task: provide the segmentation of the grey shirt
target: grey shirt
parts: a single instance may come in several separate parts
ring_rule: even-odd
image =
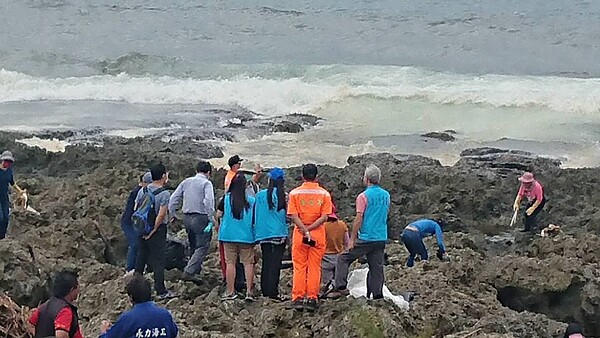
[[[210,217],[214,214],[215,208],[215,201],[213,185],[211,181],[203,174],[200,173],[195,176],[188,178],[181,182],[170,198],[169,205],[169,212],[174,215],[182,199],[183,199],[182,213],[186,214],[195,213],[208,215]]]
[[[157,195],[155,198],[155,211],[158,216],[159,211],[162,206],[168,206],[170,197],[170,193],[167,189]],[[140,204],[144,195],[144,189],[140,189],[137,195],[136,200],[136,207]],[[146,187],[152,191],[155,191],[161,187],[155,185],[155,184],[151,183]],[[163,224],[168,224],[168,217],[165,217]]]

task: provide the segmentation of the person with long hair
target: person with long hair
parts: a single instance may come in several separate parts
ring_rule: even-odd
[[[269,182],[268,189],[260,190],[256,196],[255,213],[255,218],[256,240],[261,244],[262,258],[261,283],[261,288],[263,296],[278,300],[282,300],[279,294],[279,284],[281,264],[287,241],[289,230],[286,218],[286,196],[284,188],[284,180],[285,172],[280,168],[277,167],[270,170],[268,174]]]
[[[246,300],[253,301],[254,257],[255,253],[254,251],[255,239],[253,221],[253,212],[255,201],[253,197],[247,196],[245,192],[246,186],[246,180],[243,174],[236,174],[232,180],[228,191],[217,207],[217,219],[222,221],[218,225],[219,241],[223,242],[226,265],[226,291],[222,299],[225,300],[233,300],[237,298],[235,290],[236,262],[239,256],[244,268],[247,285],[247,291]]]

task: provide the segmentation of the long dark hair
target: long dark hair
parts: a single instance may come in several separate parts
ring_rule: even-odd
[[[241,220],[243,216],[243,211],[249,209],[249,204],[247,200],[245,191],[246,187],[246,180],[244,174],[238,173],[233,178],[228,191],[230,194],[230,200],[233,217],[236,219]]]
[[[277,189],[277,198],[278,200],[277,211],[279,211],[286,208],[286,200],[284,188],[284,179],[273,180],[269,180],[269,184],[267,192],[267,199],[268,205],[271,210],[275,208],[273,201],[273,191],[276,186]]]

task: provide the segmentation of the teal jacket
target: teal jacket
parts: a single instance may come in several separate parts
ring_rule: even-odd
[[[255,201],[254,197],[246,196],[249,204],[249,208],[244,210],[241,221],[233,217],[231,206],[230,197],[230,193],[227,193],[224,199],[224,209],[222,223],[219,232],[219,241],[238,243],[253,244],[256,242],[255,238],[253,222],[253,212]]]
[[[286,209],[276,210],[278,203],[277,190],[276,186],[272,193],[273,209],[269,209],[268,198],[268,190],[261,190],[256,196],[255,209],[254,213],[255,217],[255,226],[256,240],[259,241],[275,238],[288,238],[289,230],[286,218]]]

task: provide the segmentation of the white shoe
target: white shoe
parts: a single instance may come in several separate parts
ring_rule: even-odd
[[[124,276],[125,278],[132,277],[134,275],[135,271],[134,269],[132,270],[131,270],[125,273]]]

